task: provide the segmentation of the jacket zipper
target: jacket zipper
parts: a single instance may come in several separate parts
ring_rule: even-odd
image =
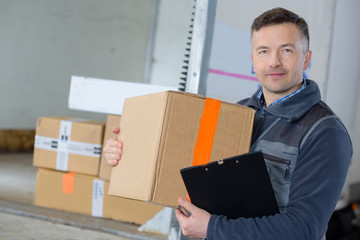
[[[290,171],[290,166],[291,162],[290,160],[282,159],[276,157],[268,154],[263,153],[264,157],[269,160],[275,162],[283,164],[287,165],[286,166],[284,177],[285,179],[289,179]]]

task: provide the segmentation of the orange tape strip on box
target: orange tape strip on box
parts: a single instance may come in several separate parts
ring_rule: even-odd
[[[210,161],[211,152],[215,135],[217,124],[220,109],[221,105],[221,101],[209,98],[206,98],[205,104],[203,112],[200,123],[197,141],[195,145],[193,160],[193,166],[205,164]],[[189,194],[186,198],[190,201]]]
[[[68,194],[72,194],[74,191],[74,178],[75,174],[76,173],[71,172],[63,174],[63,193]]]

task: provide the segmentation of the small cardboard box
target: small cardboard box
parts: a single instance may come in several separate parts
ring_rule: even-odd
[[[114,137],[115,136],[112,131],[112,130],[114,127],[118,127],[120,126],[120,122],[121,116],[119,115],[115,115],[109,114],[108,116],[107,114],[107,119],[105,128],[104,141],[104,145],[107,140]],[[106,162],[105,156],[106,155],[102,154],[100,164],[99,176],[100,178],[108,181],[110,180],[111,172],[112,167],[108,165],[107,160]]]
[[[247,107],[206,98],[202,96],[188,93],[168,91],[159,93],[140,96],[126,99],[120,124],[120,132],[119,139],[124,144],[122,158],[117,166],[112,168],[109,190],[109,194],[146,201],[156,204],[172,207],[178,206],[178,197],[187,195],[180,173],[180,169],[193,165],[193,155],[204,157],[207,162],[249,152],[253,126],[254,110]]]
[[[109,182],[87,175],[68,173],[46,169],[39,168],[37,174],[37,178],[34,204],[45,207],[53,208],[97,217],[110,218],[117,220],[139,224],[143,224],[161,210],[162,207],[150,204],[140,201],[133,200],[107,195]]]
[[[39,167],[54,169],[62,171],[68,171],[97,176],[99,171],[99,167],[102,147],[105,122],[90,120],[67,118],[69,117],[39,117],[37,124],[34,148],[33,165]]]

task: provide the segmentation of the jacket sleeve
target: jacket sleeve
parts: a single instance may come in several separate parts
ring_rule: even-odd
[[[352,154],[352,148],[351,141],[346,130],[340,122],[336,120],[326,120],[315,129],[310,135],[304,145],[300,150],[296,166],[293,173],[290,191],[288,208],[286,213],[260,218],[247,218],[229,219],[224,216],[212,215],[208,224],[207,239],[212,240],[230,239],[249,240],[257,239],[262,240],[269,239],[286,240],[291,239],[295,240],[312,239],[317,240],[325,233],[328,222],[332,214],[342,190],[346,177]]]

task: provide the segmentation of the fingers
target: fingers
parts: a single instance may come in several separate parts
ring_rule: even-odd
[[[109,139],[107,140],[103,149],[103,153],[108,164],[108,165],[113,166],[117,165],[119,160],[121,159],[122,153],[123,144],[114,137],[115,138]]]
[[[190,217],[191,216],[191,212],[190,212],[183,207],[181,206],[178,207],[178,208],[186,217]]]
[[[185,222],[187,217],[184,215],[182,211],[179,210],[181,209],[175,209],[175,215],[181,227],[183,228],[182,223]]]
[[[116,126],[116,128],[115,126],[112,130],[112,133],[117,134],[121,133],[120,132],[120,128]]]
[[[197,207],[195,206],[185,199],[180,197],[178,200],[180,205],[178,209],[175,209],[175,213],[177,218],[178,219],[180,224],[185,221],[189,221],[185,219],[187,219],[192,215],[192,211],[194,211]]]
[[[206,238],[207,228],[210,218],[210,214],[204,210],[197,207],[185,199],[183,198],[178,198],[180,206],[185,210],[175,209],[175,214],[178,221],[182,229],[182,233],[186,236],[193,238]],[[187,212],[191,213],[187,216]],[[184,213],[183,211],[188,211]]]
[[[181,206],[185,209],[191,213],[194,209],[195,210],[199,208],[197,207],[187,200],[187,199],[181,197],[178,199],[180,206]]]

